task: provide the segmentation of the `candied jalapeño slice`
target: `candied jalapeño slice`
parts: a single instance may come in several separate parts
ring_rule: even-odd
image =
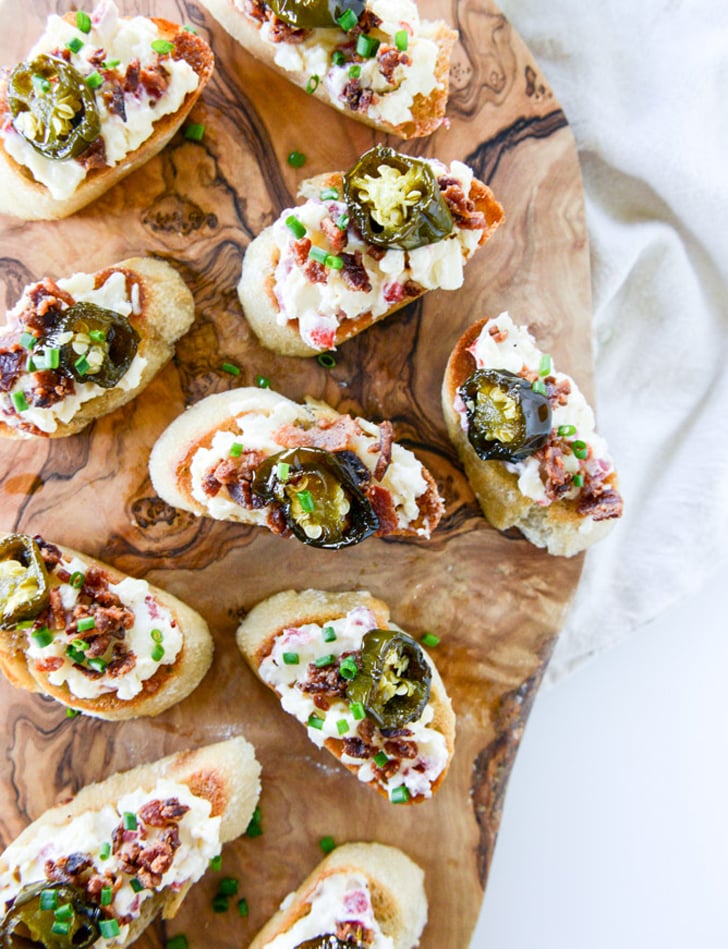
[[[0,949],[86,949],[94,944],[100,936],[99,919],[100,909],[88,901],[85,892],[78,887],[65,883],[44,881],[23,887],[20,891],[0,923]]]
[[[49,603],[48,579],[46,569],[38,546],[32,538],[21,534],[10,534],[0,542],[0,628],[11,628],[20,622],[35,618]]]
[[[364,8],[364,0],[269,0],[268,4],[274,12],[278,18],[297,29],[320,28],[329,28],[336,27],[341,19],[347,11],[351,10],[358,20]]]
[[[80,382],[92,382],[104,388],[111,388],[116,385],[128,369],[136,354],[140,339],[139,335],[128,319],[121,314],[87,302],[77,302],[65,311],[52,334],[42,341],[44,346],[58,346],[60,350],[60,366],[62,371]]]

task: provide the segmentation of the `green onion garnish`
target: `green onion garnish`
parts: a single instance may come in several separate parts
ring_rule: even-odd
[[[37,371],[41,367],[37,366],[32,357],[29,354],[27,365],[27,370],[29,373],[33,373]]]
[[[165,941],[165,949],[189,949],[189,944],[187,938],[184,934],[178,934]]]
[[[210,869],[214,871],[219,871],[222,866],[222,856],[223,855],[219,854],[210,859],[209,864]]]
[[[324,723],[324,719],[314,714],[311,714],[308,719],[307,724],[309,728],[313,728],[318,730],[322,730]]]
[[[50,930],[52,934],[65,936],[69,934],[71,926],[71,920],[66,921],[55,921],[52,925]]]
[[[240,375],[241,370],[235,365],[231,363],[227,362],[222,362],[221,368],[224,372],[228,373],[234,376]]]
[[[107,860],[111,854],[111,845],[108,841],[103,843],[100,849],[99,854],[99,859],[103,861]]]
[[[89,648],[89,644],[86,640],[82,639],[74,639],[72,643],[73,647],[80,651],[85,652]]]
[[[339,719],[336,724],[338,734],[342,735],[349,731],[350,726],[348,721],[345,719]]]
[[[563,437],[568,437],[576,434],[576,427],[570,424],[567,424],[558,426],[557,432],[558,436]]]
[[[296,239],[299,240],[305,236],[306,232],[306,228],[295,215],[290,215],[286,218],[285,223]]]
[[[249,909],[247,900],[244,897],[237,901],[238,912],[241,917],[247,917],[249,914]]]
[[[197,29],[193,27],[194,26],[188,24],[183,26],[183,30],[187,32],[191,33],[194,35],[198,35],[198,33]]]
[[[82,32],[87,34],[90,33],[92,24],[90,16],[85,12],[80,10],[76,12],[76,27]]]
[[[299,168],[303,166],[306,160],[306,156],[302,153],[296,150],[292,150],[287,157],[287,161],[290,166],[295,168]]]
[[[90,366],[87,359],[85,354],[79,357],[74,363],[74,367],[75,367],[79,375],[84,375],[88,373],[90,369]]]
[[[262,821],[262,815],[260,807],[255,807],[252,817],[245,832],[247,836],[252,838],[260,836],[263,834]]]
[[[319,846],[324,854],[329,854],[336,848],[336,844],[332,836],[327,835],[321,838],[319,842]]]
[[[544,377],[548,376],[551,372],[552,368],[552,362],[550,354],[543,354],[540,359],[539,368],[539,376]]]
[[[165,655],[165,651],[164,647],[160,644],[156,644],[153,649],[151,653],[151,657],[152,661],[156,662],[160,662]]]
[[[300,657],[298,653],[292,652],[285,652],[282,656],[284,664],[291,665],[298,665],[300,661]]]
[[[75,648],[71,645],[66,646],[66,656],[73,662],[79,664],[83,664],[85,660],[85,657],[83,652]]]
[[[320,78],[316,73],[310,76],[306,86],[306,92],[310,94],[316,91],[320,83]]]
[[[322,201],[335,200],[339,200],[339,191],[335,188],[330,187],[323,189],[320,193],[320,198]]]
[[[111,904],[113,900],[113,888],[110,886],[105,886],[101,888],[100,897],[100,906],[107,906]]]
[[[349,707],[351,714],[355,720],[359,721],[364,719],[366,714],[363,704],[359,702],[352,702]]]
[[[440,637],[437,636],[431,633],[427,633],[423,635],[421,640],[424,645],[428,647],[436,647],[440,642]]]
[[[218,892],[219,895],[229,896],[236,895],[239,887],[238,880],[232,877],[226,877],[219,881]]]
[[[358,22],[358,18],[355,12],[350,8],[345,10],[341,16],[337,18],[337,21],[342,30],[346,32],[350,31]]]
[[[75,37],[65,44],[66,46],[71,52],[76,54],[83,48],[84,44],[82,40],[77,37]]]
[[[582,460],[588,457],[589,452],[587,444],[581,440],[574,440],[571,444],[571,446],[573,453],[577,458]]]
[[[329,256],[328,251],[315,245],[310,248],[308,256],[319,263],[325,264],[328,256]]]
[[[323,352],[325,353],[320,353],[317,357],[317,362],[323,367],[329,369],[333,369],[336,365],[336,360],[332,353],[328,352]]]
[[[69,580],[69,584],[75,589],[81,589],[83,586],[85,580],[85,576],[82,572],[78,571],[74,571],[71,575]]]
[[[582,487],[584,483],[584,478],[582,474],[578,473],[573,476],[572,482],[575,487]]]
[[[57,369],[60,364],[60,349],[56,348],[50,348],[45,350],[45,353],[47,368],[52,369]]]
[[[77,628],[79,632],[83,632],[88,631],[95,628],[95,619],[92,615],[79,620],[77,624]]]
[[[333,664],[335,661],[335,656],[332,654],[327,654],[320,657],[315,660],[314,664],[316,668],[323,668]]]
[[[410,798],[409,791],[405,785],[401,785],[391,790],[390,801],[393,803],[406,803]]]
[[[135,813],[131,812],[124,812],[122,819],[123,826],[125,830],[137,830],[137,819]],[[134,886],[134,882],[135,881],[131,880],[132,886]]]
[[[22,347],[28,350],[32,350],[38,341],[35,335],[27,332],[23,332],[20,337],[19,342]]]
[[[327,626],[322,629],[322,637],[325,642],[331,642],[337,639],[336,633],[333,627]]]
[[[383,751],[379,751],[374,757],[373,760],[376,765],[381,768],[385,766],[388,763],[389,759],[388,755]]]
[[[152,41],[151,46],[152,50],[162,55],[171,53],[174,49],[174,43],[168,40],[160,39]]]
[[[85,82],[88,87],[93,90],[99,88],[103,84],[104,80],[100,73],[96,70],[95,70],[85,78]]]
[[[338,66],[342,66],[346,61],[346,57],[343,51],[336,49],[332,55],[332,61],[334,65]]]
[[[408,31],[403,29],[396,32],[394,36],[396,46],[398,50],[403,51],[407,51],[408,47]]]
[[[359,78],[361,74],[361,65],[351,65],[348,72],[350,78]]]
[[[261,375],[256,375],[255,380],[257,386],[261,388],[270,388],[271,383],[269,379]]]
[[[312,513],[315,509],[315,503],[311,492],[307,490],[296,492],[297,499],[303,511],[307,513]]]
[[[114,938],[120,934],[120,929],[118,921],[115,919],[101,919],[98,924],[101,936],[106,939]]]
[[[350,218],[346,213],[342,213],[336,222],[336,226],[342,231],[347,229],[349,222]]]
[[[17,391],[12,393],[11,399],[17,412],[21,412],[26,411],[29,407],[28,403],[24,394],[22,391]]]
[[[342,661],[339,668],[339,672],[343,678],[350,681],[357,677],[359,670],[359,668],[357,663],[353,656],[347,656]]]
[[[324,263],[328,267],[336,270],[340,270],[344,267],[344,262],[342,258],[337,255],[332,255],[330,254],[326,256]]]
[[[362,33],[357,39],[356,48],[356,53],[363,58],[372,58],[376,53],[380,45],[380,41],[370,35]]]
[[[55,910],[58,904],[58,894],[56,890],[42,890],[40,896],[40,910]]]
[[[106,333],[102,330],[90,330],[88,334],[90,339],[94,342],[105,342],[106,338]]]
[[[539,379],[533,382],[531,386],[533,391],[546,397],[547,393],[546,387],[543,381]]]
[[[212,902],[212,908],[215,913],[220,913],[227,912],[229,905],[229,901],[227,897],[223,895],[216,895]]]
[[[150,636],[152,640],[156,643],[161,643],[163,640],[163,634],[161,630],[155,628],[151,630]]]
[[[109,70],[117,68],[122,62],[118,59],[114,59],[110,60],[105,60],[102,64],[102,68]]]
[[[184,132],[184,139],[195,142],[201,142],[204,136],[205,130],[205,124],[192,123],[187,125]]]
[[[144,890],[144,886],[138,878],[135,877],[130,880],[130,885],[133,891],[137,893]]]
[[[69,903],[64,903],[57,908],[54,912],[54,918],[59,921],[68,921],[73,919],[74,913],[73,906]]]
[[[31,638],[38,648],[43,648],[49,645],[53,640],[53,636],[47,626],[46,626],[32,633]]]
[[[279,482],[285,483],[288,481],[290,474],[290,464],[285,462],[278,462],[276,468],[276,476]]]
[[[231,444],[229,451],[229,457],[239,458],[241,457],[244,449],[242,443],[238,442],[235,442]]]
[[[108,662],[102,658],[98,657],[95,657],[88,660],[88,667],[94,671],[102,674],[107,670]]]
[[[67,708],[65,714],[67,718],[74,718],[81,714],[80,710],[69,708]]]

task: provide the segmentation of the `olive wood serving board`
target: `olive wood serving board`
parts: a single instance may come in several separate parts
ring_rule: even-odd
[[[225,847],[223,875],[238,877],[251,915],[214,915],[210,906],[220,874],[210,872],[192,889],[175,921],[154,924],[137,945],[159,948],[170,934],[185,932],[192,946],[242,947],[320,858],[319,839],[374,840],[399,845],[425,868],[430,910],[422,949],[466,949],[477,918],[499,823],[506,782],[534,696],[580,574],[582,559],[554,559],[519,537],[500,535],[485,523],[445,433],[439,390],[448,353],[467,324],[508,308],[589,394],[592,384],[589,260],[579,166],[568,122],[533,57],[491,0],[420,0],[423,15],[443,18],[458,27],[447,128],[425,140],[389,143],[410,153],[465,160],[495,189],[508,220],[466,268],[465,286],[457,293],[434,292],[341,347],[332,370],[310,360],[276,356],[259,346],[240,310],[235,290],[245,246],[293,200],[302,177],[350,165],[381,136],[314,100],[251,58],[200,8],[187,0],[121,0],[122,13],[152,14],[194,25],[212,44],[217,60],[215,75],[190,117],[207,128],[199,145],[178,134],[164,152],[93,205],[62,222],[28,224],[0,218],[0,300],[11,306],[29,280],[100,268],[134,254],[157,254],[176,266],[195,295],[197,322],[178,346],[176,358],[134,402],[71,438],[0,443],[0,529],[34,533],[87,552],[170,590],[207,617],[217,643],[213,667],[194,695],[158,717],[119,724],[66,716],[59,704],[0,683],[0,705],[5,721],[0,768],[0,841],[4,846],[47,807],[92,780],[179,749],[241,733],[254,743],[263,768],[262,837],[241,839]],[[447,501],[447,514],[430,542],[371,539],[344,551],[317,551],[261,530],[204,519],[173,510],[156,498],[147,474],[148,453],[159,434],[189,403],[232,386],[253,384],[260,373],[289,398],[312,395],[346,411],[395,422],[395,434],[431,468]],[[252,675],[234,646],[237,621],[260,599],[285,588],[307,588],[366,589],[388,601],[395,621],[418,636],[430,630],[443,638],[433,653],[458,714],[455,762],[437,798],[415,806],[391,805],[311,745],[302,729]],[[0,63],[14,63],[26,54],[49,12],[73,9],[66,0],[16,2],[0,0]],[[307,163],[299,171],[287,165],[290,151],[304,151]],[[242,368],[237,379],[220,370],[224,360]]]

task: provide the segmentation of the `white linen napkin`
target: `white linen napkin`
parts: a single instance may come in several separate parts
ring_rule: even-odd
[[[529,47],[564,110],[576,139],[583,175],[591,253],[598,427],[608,440],[620,474],[626,513],[609,537],[589,551],[580,585],[546,676],[551,684],[700,586],[705,574],[728,562],[728,180],[728,6],[721,0],[613,0],[597,5],[571,0],[546,5],[540,0],[503,0],[500,7]]]

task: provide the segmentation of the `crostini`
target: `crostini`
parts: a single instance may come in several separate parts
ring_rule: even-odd
[[[306,727],[309,738],[319,747],[325,747],[357,777],[394,803],[418,803],[431,797],[442,784],[454,751],[455,717],[444,684],[430,656],[415,639],[391,621],[388,605],[364,591],[333,593],[316,590],[288,591],[267,598],[251,610],[237,629],[237,644],[256,675],[279,696],[282,707]]]
[[[424,874],[420,867],[399,849],[380,843],[344,843],[325,857],[298,889],[284,900],[280,909],[256,936],[248,949],[345,949],[350,946],[365,946],[371,949],[413,949],[418,943],[427,920],[428,907],[424,886]]]
[[[476,323],[463,334],[449,358],[442,386],[442,405],[448,433],[457,450],[467,476],[487,520],[500,531],[516,526],[529,541],[555,555],[573,556],[606,535],[623,512],[623,501],[619,492],[617,474],[604,439],[596,432],[593,412],[573,378],[556,370],[551,357],[540,350],[530,332],[505,314]]]
[[[334,172],[303,181],[300,192],[305,203],[283,211],[275,223],[258,235],[247,248],[237,292],[246,317],[260,342],[269,349],[291,356],[311,356],[330,350],[433,289],[454,290],[462,286],[464,265],[502,223],[505,213],[490,189],[476,178],[469,166],[454,160],[449,167],[435,159],[413,158],[379,144],[364,154],[348,172]]]
[[[246,830],[260,793],[260,769],[252,746],[241,737],[179,753],[112,776],[82,789],[72,800],[53,807],[28,826],[0,857],[0,932],[4,946],[126,947],[135,941],[157,915],[172,918],[192,885],[200,879],[225,842],[232,841]]]
[[[411,452],[393,441],[391,422],[375,423],[341,414],[322,402],[299,404],[267,388],[245,387],[205,397],[172,422],[153,447],[148,468],[157,496],[173,506],[202,516],[260,526],[315,547],[334,549],[356,544],[368,537],[396,535],[428,539],[443,514],[444,506],[433,477]]]
[[[56,438],[75,434],[87,426],[90,422],[119,408],[140,393],[174,354],[174,344],[190,327],[194,319],[194,298],[181,278],[169,264],[154,258],[129,258],[94,274],[80,273],[56,281],[48,277],[25,287],[20,299],[6,315],[6,324],[0,331],[0,436],[18,438],[34,436]]]
[[[61,219],[79,210],[157,154],[179,129],[212,74],[215,60],[207,43],[192,32],[166,20],[139,16],[122,18],[112,0],[101,0],[91,14],[82,10],[49,17],[45,29],[24,60],[0,72],[0,211],[27,220]]]
[[[66,706],[103,719],[124,719],[158,714],[192,693],[207,671],[212,661],[213,641],[204,619],[175,597],[139,579],[129,577],[90,556],[50,543],[39,536],[0,533],[0,668],[12,684],[50,696]]]
[[[405,139],[427,136],[444,124],[449,88],[450,56],[458,34],[442,21],[421,20],[414,0],[338,0],[200,0],[207,9],[238,42],[254,56],[318,99],[360,122]]]

